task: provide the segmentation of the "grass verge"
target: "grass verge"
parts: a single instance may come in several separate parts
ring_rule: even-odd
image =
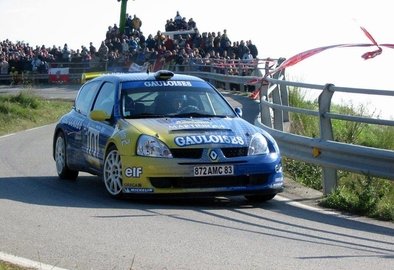
[[[56,122],[60,116],[71,109],[72,105],[72,101],[52,100],[46,100],[35,95],[30,90],[26,90],[14,95],[0,95],[0,136],[11,133]]]
[[[34,268],[29,268],[23,267],[6,262],[2,261],[0,261],[0,270],[34,270]]]

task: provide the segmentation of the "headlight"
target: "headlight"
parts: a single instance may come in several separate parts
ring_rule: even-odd
[[[259,133],[255,133],[257,134],[254,134],[250,143],[248,151],[248,155],[260,155],[267,154],[269,151],[267,143],[267,141],[263,135]]]
[[[162,142],[158,139],[154,137],[146,135],[143,135],[139,137],[137,145],[137,155],[144,156],[155,157],[172,158],[172,155],[168,147]]]

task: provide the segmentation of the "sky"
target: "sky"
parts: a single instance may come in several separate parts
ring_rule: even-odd
[[[303,51],[324,46],[348,43],[371,43],[359,27],[364,27],[379,44],[385,43],[394,44],[394,26],[390,0],[332,0],[328,1],[306,0],[278,0],[274,1],[260,0],[200,0],[196,1],[178,0],[128,0],[127,11],[130,15],[137,15],[142,21],[142,30],[145,35],[154,34],[159,30],[163,32],[166,20],[174,17],[178,10],[185,19],[193,18],[200,32],[216,32],[226,30],[231,41],[250,40],[255,43],[259,51],[258,58],[288,58]],[[25,41],[31,45],[62,46],[66,43],[73,49],[79,49],[81,45],[88,46],[91,41],[97,48],[105,37],[105,33],[109,26],[119,24],[120,10],[120,2],[112,0],[0,0],[0,40]],[[394,90],[394,84],[391,73],[391,66],[394,61],[394,49],[384,47],[381,55],[369,60],[362,59],[360,55],[377,47],[368,48],[339,48],[327,50],[286,69],[287,79],[320,84],[330,83],[341,86]],[[390,104],[394,104],[394,98],[368,98],[364,100],[384,108],[385,113],[394,114]],[[339,95],[337,101],[349,101],[349,97]]]

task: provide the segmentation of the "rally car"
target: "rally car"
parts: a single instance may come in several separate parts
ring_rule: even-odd
[[[84,83],[80,89],[70,112],[61,117],[54,130],[53,143],[53,156],[58,176],[62,179],[77,179],[79,172],[85,172],[102,177],[108,194],[114,197],[121,197],[125,195],[182,196],[223,196],[240,195],[255,201],[264,201],[272,199],[275,195],[283,190],[283,177],[280,152],[277,143],[268,133],[242,119],[240,108],[232,108],[219,91],[207,81],[193,76],[177,74],[164,70],[152,73],[105,74]]]

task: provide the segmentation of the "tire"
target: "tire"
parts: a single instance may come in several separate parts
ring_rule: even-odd
[[[261,194],[259,195],[246,195],[245,197],[248,201],[253,202],[265,202],[273,199],[276,195],[277,194]]]
[[[59,178],[63,179],[72,180],[76,180],[78,176],[79,172],[74,170],[72,170],[68,167],[67,162],[66,141],[63,133],[59,132],[57,135],[55,143],[54,159],[55,159],[57,173],[59,177]]]
[[[122,190],[123,186],[122,175],[122,164],[120,155],[116,147],[113,146],[109,148],[105,158],[103,169],[103,180],[107,191],[111,197],[117,198],[121,198],[123,194]]]

